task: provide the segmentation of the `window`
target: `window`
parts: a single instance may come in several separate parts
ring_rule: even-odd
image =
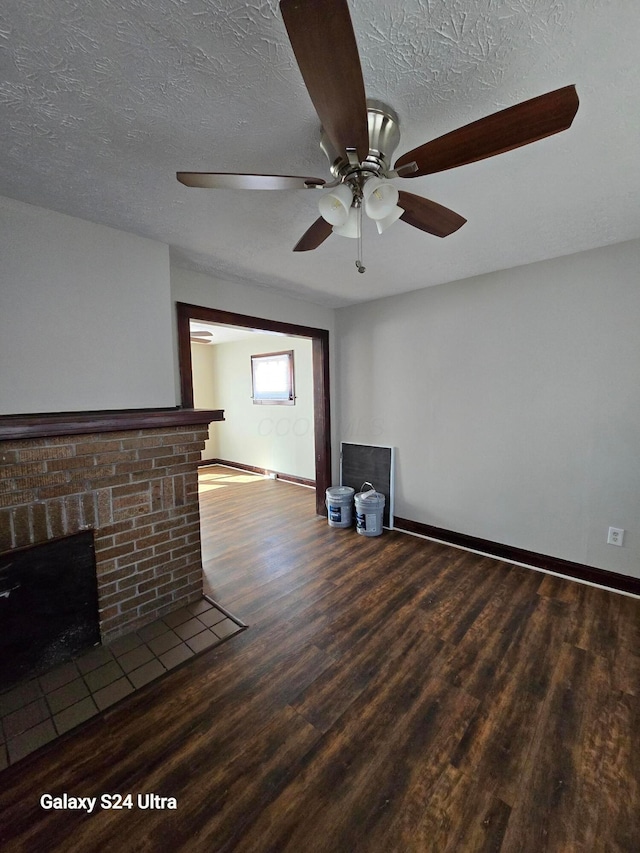
[[[294,373],[293,350],[251,356],[252,376],[252,396],[254,404],[283,405],[294,405],[295,401],[294,388]]]

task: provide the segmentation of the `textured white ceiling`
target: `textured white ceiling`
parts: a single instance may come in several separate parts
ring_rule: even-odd
[[[400,222],[379,237],[371,221],[364,230],[365,276],[355,271],[355,241],[333,236],[314,252],[292,253],[291,248],[317,216],[317,191],[261,192],[189,189],[176,182],[175,171],[234,171],[300,174],[330,178],[319,144],[318,121],[297,68],[275,0],[5,0],[0,9],[0,194],[140,234],[170,244],[173,262],[233,280],[249,280],[334,306],[398,293],[640,236],[640,109],[640,2],[631,0],[350,0],[368,96],[388,102],[400,115],[402,139],[396,155],[481,116],[574,82],[582,104],[570,131],[476,164],[396,184],[454,209],[469,221],[448,239],[435,238]]]

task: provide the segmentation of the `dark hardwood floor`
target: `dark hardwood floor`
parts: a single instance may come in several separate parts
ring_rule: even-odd
[[[222,469],[205,469],[202,494],[203,550],[209,590],[218,602],[250,625],[248,630],[164,677],[82,727],[0,774],[0,848],[4,851],[224,851],[314,853],[465,853],[478,850],[505,853],[638,853],[640,842],[640,601],[394,532],[368,539],[314,517],[314,491]],[[177,799],[177,809],[45,811],[38,802],[44,792],[82,796],[152,792]]]

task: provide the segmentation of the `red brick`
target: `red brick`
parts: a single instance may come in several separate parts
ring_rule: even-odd
[[[68,533],[75,533],[81,528],[82,524],[80,501],[78,494],[77,495],[69,496],[64,499],[64,506],[66,525],[66,529]]]
[[[116,534],[115,539],[115,544],[123,544],[126,542],[133,542],[137,543],[137,547],[145,547],[139,543],[146,537],[152,535],[152,525],[137,528],[133,526],[135,521],[134,519],[128,519],[121,524],[128,524],[129,528]]]
[[[120,603],[119,607],[120,613],[131,612],[138,614],[141,605],[151,602],[155,603],[156,596],[154,590],[140,594],[136,593],[130,598]]]
[[[101,546],[97,540],[96,545],[96,558],[102,560],[115,560],[119,557],[129,553],[131,549],[130,544],[127,544],[104,549]]]
[[[155,479],[150,481],[151,511],[154,512],[160,511],[164,508],[162,496],[162,485],[160,480]]]
[[[167,448],[157,445],[144,447],[138,450],[138,459],[148,459],[153,460],[157,457],[167,457]]]
[[[123,463],[117,462],[115,467],[117,474],[121,474],[128,473],[133,482],[143,480],[148,478],[148,473],[153,467],[150,460],[134,460],[136,461],[122,462]]]
[[[138,518],[133,520],[136,527],[141,527],[150,524],[155,529],[155,525],[164,521],[169,518],[170,513],[164,510],[160,510],[158,511],[154,511]]]
[[[77,469],[70,472],[70,477],[72,482],[88,481],[92,483],[95,483],[103,479],[114,475],[114,465],[103,465]]]
[[[34,489],[21,491],[11,492],[7,494],[0,494],[0,508],[7,507],[12,507],[24,504],[29,504],[36,500],[37,494]]]
[[[130,475],[126,474],[114,474],[113,476],[101,478],[95,481],[87,481],[86,484],[87,488],[92,489],[105,489],[125,484],[130,482]]]
[[[102,577],[110,572],[115,570],[116,566],[115,561],[104,561],[100,560],[97,564],[97,571],[98,583],[100,584]]]
[[[112,503],[114,510],[114,518],[117,511],[123,509],[133,506],[148,508],[150,503],[148,491],[140,491],[139,489],[133,494],[117,497],[112,495]]]
[[[89,441],[83,440],[79,440],[76,445],[76,455],[92,455],[110,451],[119,451],[121,447],[121,441],[110,437],[101,440],[97,439]]]
[[[150,436],[144,435],[145,436],[129,437],[122,440],[122,445],[123,449],[136,449],[147,448],[158,443],[157,442],[154,436]]]
[[[152,601],[142,605],[138,608],[140,615],[152,613],[156,613],[158,617],[164,615],[172,610],[176,607],[176,600],[170,594],[166,594]]]
[[[51,459],[60,459],[70,457],[74,455],[74,445],[66,444],[56,446],[26,447],[19,451],[19,458],[21,462],[44,461]]]
[[[30,519],[28,506],[20,506],[12,510],[12,547],[17,548],[32,544]]]
[[[195,558],[199,558],[200,554],[200,548],[198,544],[186,544],[181,547],[172,550],[171,555],[172,560],[184,557],[192,556]]]
[[[45,542],[48,538],[48,528],[47,521],[46,504],[42,503],[35,503],[30,505],[31,519],[31,526],[34,542]]]
[[[64,516],[62,500],[51,500],[46,505],[47,517],[49,534],[51,538],[60,537],[65,534]]]
[[[72,494],[81,494],[84,490],[82,484],[78,483],[66,483],[49,486],[39,488],[36,493],[39,500],[47,500],[61,497]]]
[[[176,542],[180,543],[180,540],[170,540],[162,539],[155,545],[153,549],[153,553],[157,555],[164,554],[171,552],[172,548],[176,547]]]
[[[67,471],[72,469],[85,468],[87,467],[87,459],[83,457],[72,457],[60,459],[47,460],[46,465],[46,469],[48,472],[59,471]]]
[[[154,532],[159,533],[167,531],[168,532],[175,530],[179,530],[182,526],[182,521],[183,517],[172,514],[172,517],[158,521],[153,524],[153,528]]]
[[[129,566],[120,568],[116,568],[114,562],[112,570],[101,572],[100,574],[101,588],[103,583],[109,583],[116,582],[125,578],[130,577],[135,574],[135,569],[133,566]]]
[[[63,485],[68,482],[68,478],[65,472],[61,471],[59,472],[54,472],[33,476],[23,477],[18,482],[18,487],[29,488],[51,487],[59,485]]]
[[[148,509],[148,506],[142,505],[126,506],[118,509],[114,508],[114,518],[123,519],[133,518],[145,513]]]
[[[133,519],[125,519],[114,522],[103,528],[103,531],[115,536],[133,530],[134,524]]]
[[[92,492],[85,492],[80,495],[82,510],[82,517],[85,526],[93,528],[97,526],[97,517],[95,501],[95,494]]]
[[[10,550],[13,546],[11,527],[11,512],[9,509],[0,510],[0,553],[6,550]]]
[[[21,478],[46,473],[47,469],[47,464],[43,461],[39,462],[7,465],[0,468],[1,474],[3,478]]]
[[[114,537],[110,530],[103,529],[96,532],[94,539],[95,548],[97,553],[106,551],[114,547],[115,542]]]
[[[136,549],[147,549],[166,541],[167,538],[165,534],[152,533],[149,528],[149,533],[145,536],[141,536],[136,540],[135,545]]]
[[[134,576],[135,580],[135,586],[140,593],[148,591],[150,589],[154,589],[158,586],[157,581],[154,577],[154,569],[149,569],[145,571],[136,571]],[[124,586],[125,581],[121,582]],[[119,590],[121,586],[119,583]]]
[[[105,489],[97,491],[96,495],[98,520],[98,526],[104,526],[110,523],[113,517],[112,514],[111,495],[110,490]]]
[[[106,602],[109,596],[110,596],[117,592],[117,586],[115,582],[111,582],[113,583],[102,584],[100,590],[100,599],[104,606],[106,606]]]
[[[172,508],[174,505],[174,488],[173,477],[165,477],[162,481],[162,494],[163,506],[168,509]]]
[[[138,570],[143,571],[147,569],[152,569],[159,565],[163,564],[164,558],[162,554],[158,556],[153,556],[137,563]]]
[[[147,484],[127,482],[129,483],[116,486],[112,488],[112,495],[114,499],[117,498],[126,497],[132,495],[138,495],[142,494],[147,495],[149,490]]]
[[[120,557],[116,561],[118,568],[121,568],[135,566],[141,561],[145,560],[153,556],[153,549],[151,547],[139,550],[135,550],[133,547],[133,543],[130,543],[130,548],[129,552]]]
[[[135,451],[123,451],[119,450],[115,451],[96,453],[94,457],[94,464],[98,465],[122,462],[130,462],[136,459],[136,455]]]
[[[99,617],[101,621],[106,621],[113,617],[118,616],[120,613],[119,609],[117,605],[113,605],[109,607],[102,609],[99,608]]]
[[[188,536],[194,534],[200,534],[200,524],[199,520],[197,521],[193,521],[187,524],[183,524],[170,532],[172,537],[184,536]]]

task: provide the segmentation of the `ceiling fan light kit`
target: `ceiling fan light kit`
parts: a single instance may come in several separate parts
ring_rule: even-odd
[[[339,227],[344,226],[347,221],[353,202],[353,194],[350,188],[347,184],[341,183],[319,200],[319,211],[323,218],[330,224],[335,227]]]
[[[355,205],[350,208],[348,217],[343,225],[339,227],[333,226],[333,232],[337,235],[353,239],[361,238],[361,217],[362,209],[360,205]]]
[[[330,189],[319,201],[321,217],[312,224],[292,250],[299,252],[317,249],[332,233],[359,239],[358,272],[365,272],[361,260],[362,212],[375,221],[380,234],[398,220],[437,237],[450,236],[467,221],[462,216],[429,199],[399,190],[390,180],[421,177],[481,160],[531,143],[570,128],[579,106],[575,85],[569,85],[491,114],[403,154],[391,168],[391,158],[401,140],[398,115],[384,103],[366,98],[360,60],[347,0],[281,0],[280,9],[297,64],[322,127],[319,141],[334,179],[330,184],[320,178],[280,175],[177,172],[177,179],[188,187],[246,189]]]
[[[397,205],[392,208],[392,209],[388,215],[383,218],[376,219],[376,224],[379,235],[381,234],[390,226],[403,216],[405,212],[403,208]]]
[[[378,178],[368,178],[365,182],[363,190],[363,195],[366,215],[371,219],[376,220],[382,220],[389,216],[397,204],[399,197],[399,192],[395,186],[389,181]]]

